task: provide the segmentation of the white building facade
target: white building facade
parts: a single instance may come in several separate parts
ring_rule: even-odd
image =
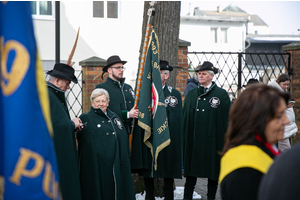
[[[88,58],[95,56],[105,59],[112,55],[119,55],[121,59],[127,61],[125,73],[125,77],[130,77],[125,81],[132,85],[138,68],[139,50],[141,42],[144,1],[100,1],[96,2],[90,1],[60,1],[60,58],[61,62],[66,62],[74,44],[77,32],[80,27],[80,31],[76,51],[72,59],[75,63],[74,68],[80,70],[79,62]],[[35,3],[37,8],[40,8],[33,17],[35,33],[39,52],[46,71],[52,69],[55,63],[55,5],[54,1],[49,1],[45,4],[36,1]],[[46,14],[40,14],[43,6]]]

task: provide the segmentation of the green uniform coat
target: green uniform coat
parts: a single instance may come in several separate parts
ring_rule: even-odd
[[[71,122],[65,98],[65,93],[50,83],[48,82],[48,88],[50,104],[51,118],[53,126],[54,136],[54,143],[58,164],[59,171],[60,185],[62,196],[64,200],[80,200],[81,198],[78,165],[77,154],[75,136],[74,129],[75,127],[73,123]]]
[[[80,177],[82,192],[83,200],[128,200],[135,199],[135,194],[131,175],[128,148],[128,136],[121,120],[116,114],[107,109],[107,114],[104,114],[102,110],[91,107],[90,111],[80,116],[83,123],[87,122],[87,126],[78,133],[79,156],[80,166]]]
[[[95,89],[96,88],[102,88],[108,91],[110,98],[108,109],[117,114],[122,120],[125,126],[128,133],[130,133],[130,129],[132,120],[131,119],[127,119],[127,112],[131,110],[134,105],[134,101],[135,95],[133,90],[131,86],[125,83],[125,79],[124,79],[120,82],[114,80],[108,77],[107,77],[106,81],[100,84],[96,85]]]
[[[183,111],[183,147],[184,169],[184,176],[200,177],[205,178],[209,178],[217,181],[218,179],[220,168],[220,161],[221,157],[219,154],[223,148],[224,138],[227,128],[229,111],[231,103],[228,94],[224,89],[220,88],[213,82],[210,88],[206,93],[201,85],[189,91],[185,99]]]
[[[132,119],[127,119],[127,112],[131,110],[134,105],[134,101],[135,95],[133,90],[131,86],[125,83],[125,78],[120,83],[108,77],[107,77],[106,81],[102,83],[97,85],[96,88],[102,88],[108,91],[110,96],[110,100],[108,108],[115,113],[122,119],[124,124],[126,128],[127,133],[131,133]],[[144,168],[143,153],[146,149],[142,149],[143,141],[143,132],[141,128],[137,124],[137,120],[135,120],[135,126],[132,141],[132,146],[130,156],[131,168],[134,170],[138,170]]]
[[[171,143],[159,153],[158,160],[158,166],[157,171],[153,170],[153,175],[151,170],[146,170],[139,174],[145,177],[164,178],[182,178],[182,158],[181,154],[182,146],[182,103],[181,95],[179,91],[171,87],[165,86],[163,90],[165,98],[165,102],[167,105],[166,109],[167,113],[170,136]],[[151,163],[152,158],[149,147],[148,149],[147,147],[148,169],[151,169],[152,161]]]

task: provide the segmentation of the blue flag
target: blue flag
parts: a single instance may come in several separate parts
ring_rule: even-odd
[[[3,181],[4,178],[4,199],[31,199],[61,199],[60,196],[58,170],[52,137],[53,132],[51,122],[48,95],[41,62],[37,50],[32,21],[30,2],[1,1],[0,6],[0,81],[0,171],[0,176]]]
[[[140,95],[138,106],[139,112],[138,125],[145,130],[144,143],[150,148],[153,159],[153,166],[154,170],[157,170],[157,160],[160,151],[170,144],[170,137],[167,117],[165,103],[164,93],[162,88],[162,84],[160,72],[159,59],[159,48],[158,39],[153,29],[150,37],[147,51],[144,70],[142,80]]]

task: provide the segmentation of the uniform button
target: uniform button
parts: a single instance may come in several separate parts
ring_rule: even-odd
[[[101,122],[104,123],[104,121]]]
[[[127,90],[124,91],[127,92]]]
[[[203,99],[206,100],[206,98]]]
[[[128,102],[131,103],[131,101]]]
[[[199,109],[196,110],[199,111]]]
[[[108,123],[110,123],[110,120],[108,120]]]
[[[201,98],[198,99],[201,100]]]
[[[115,133],[116,132],[111,133],[114,135]]]
[[[204,112],[204,109],[201,110]]]
[[[106,135],[109,135],[109,133],[106,133]]]

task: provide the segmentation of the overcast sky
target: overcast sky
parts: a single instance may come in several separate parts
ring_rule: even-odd
[[[217,11],[217,6],[221,6],[222,10],[228,6],[231,3],[237,6],[243,10],[250,14],[255,14],[259,16],[265,23],[269,25],[270,29],[270,34],[281,34],[296,35],[300,35],[300,31],[297,30],[300,29],[300,1],[187,1],[185,0],[181,2],[181,15],[186,15],[189,11],[190,4],[194,7],[198,7],[202,10],[206,10]]]

